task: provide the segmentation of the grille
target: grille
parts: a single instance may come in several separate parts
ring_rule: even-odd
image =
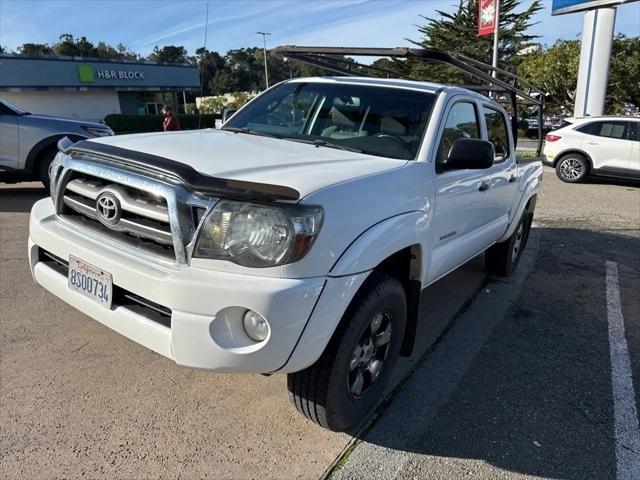
[[[62,192],[62,216],[83,226],[115,238],[132,246],[169,259],[175,260],[174,244],[171,231],[169,211],[166,198],[119,183],[82,173],[73,171]],[[99,214],[97,206],[98,197],[106,192],[110,193],[112,198],[116,198],[119,205],[119,218],[112,224],[104,221]]]
[[[61,219],[79,226],[95,240],[135,255],[140,255],[151,261],[158,261],[184,266],[190,263],[195,245],[196,233],[207,212],[211,210],[219,199],[189,189],[186,185],[153,169],[141,171],[126,162],[82,154],[78,155],[57,155],[51,170],[52,197],[57,214]],[[107,214],[107,210],[114,213],[113,217]]]

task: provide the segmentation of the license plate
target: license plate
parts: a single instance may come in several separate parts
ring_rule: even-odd
[[[75,257],[70,256],[69,260],[68,283],[69,288],[93,300],[107,308],[110,308],[112,300],[112,277],[110,273],[106,272]]]

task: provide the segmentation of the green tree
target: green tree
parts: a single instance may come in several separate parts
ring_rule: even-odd
[[[118,43],[115,48],[119,58],[131,60],[138,60],[140,59],[140,55],[129,50],[124,44],[120,43]]]
[[[70,34],[64,34],[59,37],[59,41],[50,47],[48,44],[26,43],[20,46],[17,50],[20,54],[30,56],[54,55],[67,56],[96,57],[100,58],[119,59],[137,60],[140,56],[128,50],[126,46],[119,44],[114,47],[101,40],[96,46],[85,37],[75,38]]]
[[[75,44],[79,54],[79,56],[86,57],[93,57],[97,56],[97,51],[93,43],[87,40],[86,37],[83,36],[78,39],[76,39]]]
[[[217,52],[208,50],[204,48],[200,48],[196,50],[196,56],[198,67],[201,77],[204,81],[204,95],[206,96],[216,94],[214,80],[217,74],[225,69],[225,63],[223,57]]]
[[[28,56],[37,56],[50,55],[53,53],[51,49],[48,44],[25,43],[17,48],[18,52],[23,55]]]
[[[435,19],[424,17],[429,23],[417,29],[424,37],[419,41],[412,41],[415,45],[425,48],[433,48],[445,51],[459,53],[487,64],[492,64],[493,35],[478,37],[477,32],[477,23],[478,9],[477,0],[460,0],[457,8],[454,12],[436,11],[440,18]],[[540,0],[527,1],[524,10],[520,10],[521,0],[500,0],[499,23],[498,67],[515,72],[519,59],[518,53],[538,37],[527,32],[533,24],[532,17],[543,8]],[[443,82],[463,81],[467,78],[451,68],[417,61],[411,61],[408,68],[412,75],[418,78]]]
[[[519,74],[547,92],[547,103],[550,108],[564,106],[570,109],[574,102],[577,84],[580,50],[580,40],[558,40],[551,47],[539,52],[523,56],[518,69]],[[606,110],[614,114],[624,101],[640,104],[640,59],[637,54],[640,49],[640,37],[627,37],[619,34],[613,41],[609,72],[609,81],[606,102]]]
[[[200,113],[209,114],[221,114],[226,106],[225,102],[223,97],[206,97],[201,100],[200,105]]]
[[[249,94],[245,92],[233,92],[231,101],[226,105],[227,108],[234,109],[238,109],[247,103],[251,98]]]
[[[188,63],[189,60],[186,49],[182,46],[167,45],[162,47],[155,46],[152,53],[147,58],[152,61],[174,63]]]
[[[138,55],[128,50],[126,46],[120,43],[114,47],[102,41],[99,41],[95,48],[95,56],[99,58],[116,59],[136,60],[140,57]]]
[[[580,42],[576,40],[557,40],[551,48],[523,56],[517,73],[539,88],[547,92],[547,106],[550,108],[563,106],[568,107],[574,103],[577,80],[580,50]]]
[[[624,35],[618,35],[613,42],[610,68],[609,83],[607,93],[607,101],[610,109],[614,108],[618,104],[626,102],[631,102],[640,106],[640,54],[640,36],[632,37],[627,37]]]
[[[59,37],[59,41],[52,46],[53,54],[61,56],[70,56],[93,57],[97,56],[97,51],[93,44],[83,36],[78,39],[75,39],[72,34],[65,33]]]

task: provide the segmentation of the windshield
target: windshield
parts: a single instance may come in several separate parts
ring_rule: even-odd
[[[278,86],[259,97],[226,123],[223,129],[232,131],[265,135],[296,141],[308,142],[323,147],[336,148],[398,159],[411,160],[416,157],[436,96],[432,93],[382,87],[328,83],[288,82]]]
[[[18,115],[24,115],[28,113],[24,110],[8,101],[4,99],[0,99],[1,104],[2,103],[8,108],[12,110]]]

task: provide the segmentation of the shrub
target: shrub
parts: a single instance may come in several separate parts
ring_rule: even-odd
[[[138,115],[112,114],[105,117],[105,123],[117,134],[151,132],[162,131],[163,115]],[[192,130],[200,128],[215,128],[215,120],[222,117],[219,115],[208,114],[198,115],[190,115],[178,114],[177,117],[183,130]]]

